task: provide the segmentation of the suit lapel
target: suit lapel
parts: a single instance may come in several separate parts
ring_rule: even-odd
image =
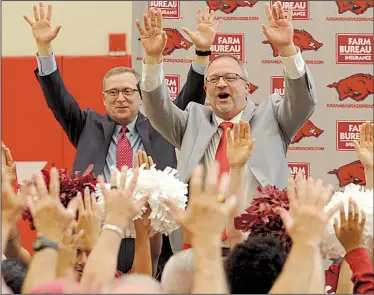
[[[246,121],[250,121],[253,115],[256,108],[254,103],[251,100],[247,98],[247,104],[245,109],[243,110],[242,119]]]
[[[188,164],[188,168],[187,171],[189,171],[195,167],[201,160],[202,159],[207,148],[213,136],[216,132],[218,127],[216,120],[214,119],[213,112],[212,113],[210,119],[210,121],[206,120],[202,120],[198,130],[198,133],[196,139],[195,144],[192,150],[190,159]]]
[[[143,145],[146,152],[149,156],[153,156],[152,153],[150,143],[150,124],[148,120],[143,114],[139,112],[138,114],[138,118],[136,122],[135,127],[141,139]]]
[[[253,174],[261,185],[263,186],[268,182],[267,178],[262,171],[261,167],[257,167],[255,170],[251,165],[251,157],[247,163],[246,162],[247,169],[251,170]],[[250,122],[253,116],[256,109],[255,105],[252,101],[248,99],[247,105],[243,112],[242,117],[243,120]],[[255,142],[254,147],[254,151],[257,147]],[[254,154],[252,151],[252,155]],[[253,138],[253,136],[250,137]],[[265,156],[267,155],[262,155]]]
[[[108,114],[101,118],[101,122],[103,127],[105,142],[105,151],[108,151],[112,136],[115,129],[116,123],[112,120]]]

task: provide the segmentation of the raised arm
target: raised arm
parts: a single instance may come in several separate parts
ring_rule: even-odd
[[[312,114],[314,110],[316,102],[316,98],[314,82],[310,73],[301,56],[300,49],[295,47],[293,42],[292,10],[289,6],[288,14],[286,18],[281,4],[278,0],[270,9],[270,5],[266,2],[266,13],[268,20],[269,28],[263,27],[263,32],[267,39],[278,48],[284,68],[285,94],[283,100],[279,99],[274,102],[274,109],[280,126],[288,142],[289,143],[297,132]]]
[[[214,17],[214,10],[209,11],[209,7],[205,7],[205,15],[202,19],[201,14],[202,10],[199,6],[197,10],[197,23],[195,32],[190,31],[188,28],[183,27],[182,29],[191,39],[195,46],[196,52],[194,60],[188,74],[186,82],[175,101],[174,102],[180,109],[184,110],[190,102],[194,102],[205,105],[206,95],[204,88],[204,75],[206,67],[209,63],[209,55],[210,49],[214,41],[216,32],[220,25],[221,21],[218,21],[213,27]]]
[[[360,141],[354,141],[355,150],[358,158],[364,166],[365,177],[366,181],[366,188],[371,189],[373,188],[373,166],[374,162],[373,157],[373,137],[374,137],[373,133],[374,131],[373,124],[368,121],[360,126]]]
[[[37,78],[40,84],[48,106],[52,111],[54,115],[68,136],[73,145],[77,147],[80,135],[83,129],[86,118],[86,113],[82,111],[73,96],[67,91],[56,64],[51,42],[56,38],[62,26],[56,26],[53,30],[51,24],[52,6],[48,4],[48,10],[46,15],[41,1],[39,7],[39,13],[35,4],[33,7],[34,21],[25,16],[24,17],[31,27],[33,35],[37,44],[38,52],[37,56],[38,68],[35,72]]]
[[[144,110],[152,125],[160,134],[176,147],[180,148],[182,140],[187,124],[188,112],[180,110],[171,100],[170,95],[164,77],[162,67],[162,53],[166,45],[167,37],[166,33],[162,29],[162,15],[160,9],[156,12],[152,7],[150,10],[150,18],[144,13],[144,30],[137,18],[136,24],[140,34],[141,42],[145,52],[143,63],[142,78],[141,86]]]
[[[234,210],[228,216],[226,227],[227,235],[229,242],[230,248],[233,249],[235,245],[244,241],[244,234],[240,231],[236,230],[234,224],[234,218],[244,212],[245,209],[250,205],[246,203],[247,199],[244,188],[245,182],[245,166],[251,155],[255,140],[250,138],[250,127],[249,122],[245,122],[241,119],[240,122],[234,124],[233,133],[233,137],[229,128],[226,130],[227,134],[227,156],[230,166],[230,181],[227,196],[234,195],[237,197],[237,204]]]

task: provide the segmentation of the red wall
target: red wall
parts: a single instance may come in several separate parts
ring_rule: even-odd
[[[75,150],[60,126],[47,106],[43,94],[34,74],[37,64],[35,57],[2,57],[2,73],[1,77],[2,91],[2,106],[1,110],[2,122],[2,141],[10,148],[14,161],[48,161],[48,168],[53,163],[59,168],[72,168],[75,155]],[[131,67],[131,56],[118,57],[98,56],[64,56],[55,58],[67,88],[76,99],[82,108],[89,107],[100,113],[105,113],[105,108],[102,102],[102,79],[105,73],[110,69],[117,66],[124,66]],[[31,252],[31,246],[35,236],[35,232],[31,232],[27,223],[21,220],[19,224],[24,247]]]

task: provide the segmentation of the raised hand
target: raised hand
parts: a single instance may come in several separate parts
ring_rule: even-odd
[[[145,169],[148,170],[154,165],[154,163],[152,157],[149,156],[148,157],[146,152],[141,150],[138,150],[136,153],[134,161],[134,168],[140,168],[141,165],[145,164]]]
[[[39,234],[58,244],[62,241],[63,234],[68,228],[74,219],[77,209],[77,201],[75,198],[70,201],[67,209],[61,204],[60,193],[59,175],[56,168],[52,168],[50,171],[50,178],[49,193],[41,172],[37,174],[35,179],[36,187],[32,185],[30,190],[30,194],[28,200],[28,205],[34,220],[34,224]]]
[[[151,219],[149,219],[150,213],[151,213],[151,209],[148,205],[147,208],[147,209],[139,219],[134,220],[134,225],[136,232],[137,239],[139,234],[143,234],[148,236],[150,229],[151,223]]]
[[[168,200],[164,201],[175,214],[180,225],[192,235],[192,239],[212,237],[214,239],[220,240],[221,233],[224,228],[227,217],[234,209],[236,204],[236,197],[232,196],[226,198],[226,202],[221,203],[222,197],[220,196],[225,194],[228,182],[227,174],[222,177],[220,182],[219,179],[219,164],[215,161],[209,169],[206,181],[206,189],[202,191],[203,175],[203,167],[200,165],[194,169],[190,183],[190,192],[189,203],[186,211],[184,211],[175,205],[172,201]]]
[[[2,167],[2,175],[1,184],[2,192],[1,190],[2,198],[1,204],[2,210],[2,224],[4,225],[5,223],[14,226],[20,215],[24,207],[26,200],[25,194],[21,190],[21,194],[16,195],[14,191],[11,183],[9,179],[9,175],[7,171]]]
[[[52,29],[51,23],[52,9],[52,5],[48,5],[48,10],[46,16],[44,9],[43,2],[39,2],[39,13],[36,5],[33,6],[34,21],[24,15],[24,18],[32,28],[33,35],[35,39],[38,44],[47,44],[51,43],[51,41],[55,39],[59,32],[62,26],[59,25]]]
[[[99,237],[101,229],[101,217],[102,213],[98,204],[97,206],[95,195],[90,196],[89,190],[85,188],[84,193],[84,202],[81,195],[77,196],[78,200],[78,205],[79,215],[78,222],[75,228],[75,232],[84,231],[84,235],[83,239],[84,243],[84,249],[88,250],[92,250],[96,243]]]
[[[163,29],[162,14],[160,9],[156,11],[152,8],[150,8],[150,19],[145,12],[143,17],[144,21],[144,30],[137,18],[136,20],[136,25],[140,34],[140,39],[144,49],[145,53],[145,63],[148,63],[148,59],[157,62],[161,62],[162,57],[162,53],[166,45],[167,39],[166,33]]]
[[[361,125],[360,128],[360,141],[353,141],[358,158],[365,167],[369,168],[373,168],[373,141],[374,133],[373,135],[374,130],[373,125],[374,124],[367,121]]]
[[[4,169],[7,176],[8,182],[9,180],[12,185],[15,182],[16,178],[16,164],[14,163],[9,147],[8,149],[2,141],[2,147],[1,145],[2,153],[2,169]]]
[[[308,178],[307,182],[299,173],[296,180],[296,190],[294,187],[294,183],[292,178],[289,179],[287,189],[290,207],[290,211],[288,211],[283,208],[277,208],[286,229],[291,238],[294,243],[301,243],[313,246],[319,246],[327,223],[329,219],[334,213],[338,211],[342,204],[338,204],[333,207],[327,212],[324,211],[324,208],[331,196],[332,190],[332,186],[324,186],[321,179],[315,181],[311,178]]]
[[[279,1],[270,7],[270,3],[266,3],[265,6],[266,15],[268,19],[268,28],[264,25],[262,25],[262,29],[264,34],[269,42],[273,43],[279,50],[283,57],[282,51],[286,48],[292,47],[295,51],[294,54],[296,54],[296,50],[293,44],[293,38],[292,13],[292,9],[290,5],[289,7],[287,17],[284,14],[283,8],[281,2]]]
[[[201,15],[202,9],[199,7],[197,10],[197,24],[195,33],[191,31],[187,28],[182,26],[182,29],[191,39],[195,46],[197,50],[205,51],[209,51],[211,46],[214,42],[216,31],[219,27],[221,23],[220,19],[213,27],[214,17],[214,12],[212,9],[209,13],[209,7],[205,7],[205,15],[202,19]]]
[[[227,148],[226,152],[229,163],[231,168],[241,168],[246,164],[250,157],[252,152],[254,143],[255,143],[255,139],[250,140],[250,127],[249,122],[245,122],[244,120],[240,120],[240,122],[234,124],[233,133],[233,137],[232,137],[230,128],[226,128],[227,144]]]
[[[136,186],[139,173],[138,168],[135,168],[130,184],[126,188],[126,183],[127,167],[124,166],[121,171],[119,186],[117,188],[117,173],[114,169],[111,174],[111,188],[109,191],[105,185],[104,178],[100,175],[98,179],[105,201],[105,210],[106,216],[105,220],[107,224],[115,225],[124,230],[127,225],[135,216],[148,200],[148,197],[144,197],[133,203],[133,193]]]
[[[366,220],[365,212],[361,209],[361,219],[359,210],[357,203],[350,198],[348,208],[348,218],[347,218],[343,205],[340,209],[340,226],[337,218],[335,218],[334,223],[334,227],[335,233],[338,239],[346,251],[347,252],[357,248],[362,247],[363,239],[363,233]]]

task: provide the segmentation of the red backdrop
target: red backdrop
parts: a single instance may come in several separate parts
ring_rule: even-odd
[[[14,161],[48,161],[48,167],[53,164],[60,168],[72,168],[75,155],[75,149],[71,144],[60,126],[47,106],[43,94],[34,74],[37,64],[35,57],[2,57],[2,107],[1,111],[2,119],[2,141],[10,148]],[[82,108],[89,107],[100,113],[105,113],[105,108],[102,102],[102,79],[105,73],[110,69],[117,66],[124,66],[131,67],[131,56],[118,57],[98,56],[63,56],[56,58],[61,74],[68,89],[77,100]],[[36,234],[29,229],[28,223],[20,220],[19,225],[23,244],[25,248],[31,252],[31,246]]]

